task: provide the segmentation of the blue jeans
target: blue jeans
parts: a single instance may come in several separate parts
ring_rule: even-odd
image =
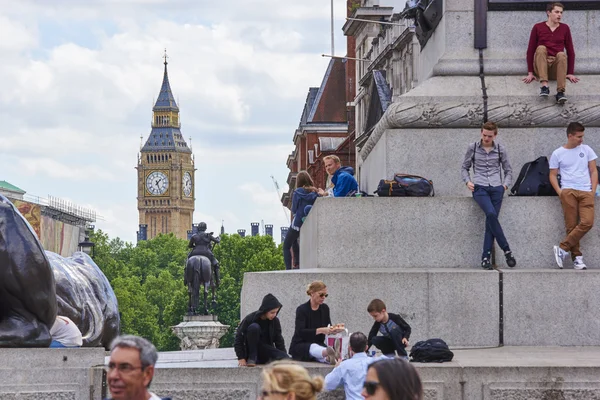
[[[482,258],[490,258],[490,256],[494,240],[495,238],[502,251],[511,251],[498,219],[499,214],[505,189],[503,186],[487,186],[475,185],[473,197],[484,212],[486,216],[486,225],[483,249]]]
[[[59,342],[55,340],[52,340],[51,345],[50,344],[49,348],[77,348],[81,346],[66,346]]]

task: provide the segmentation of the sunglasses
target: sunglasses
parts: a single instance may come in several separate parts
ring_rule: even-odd
[[[327,298],[328,296],[328,294],[322,293],[318,295],[320,296],[318,297],[323,298]]]
[[[365,381],[363,385],[364,388],[368,395],[371,396],[375,395],[376,391],[380,384],[379,382],[371,381]]]

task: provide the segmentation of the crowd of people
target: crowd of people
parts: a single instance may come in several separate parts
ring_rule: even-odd
[[[379,299],[372,300],[366,310],[374,322],[368,336],[361,332],[353,332],[348,339],[348,357],[344,361],[340,350],[327,345],[326,340],[327,335],[335,335],[345,330],[345,324],[332,324],[330,309],[325,302],[329,294],[327,286],[321,281],[315,281],[307,285],[306,292],[309,300],[296,308],[293,336],[287,353],[278,315],[282,306],[275,296],[267,294],[258,310],[247,315],[238,326],[235,339],[235,351],[238,358],[238,365],[248,367],[275,362],[277,366],[269,367],[263,395],[284,399],[297,398],[308,399],[321,389],[332,390],[343,384],[348,399],[370,398],[375,399],[396,398],[398,397],[385,397],[385,393],[394,394],[396,389],[388,384],[386,373],[376,368],[370,373],[371,377],[367,381],[367,372],[371,364],[386,360],[404,370],[408,368],[402,364],[408,361],[406,349],[411,333],[411,327],[400,315],[387,312],[385,303]],[[289,366],[289,361],[311,361],[335,365],[333,370],[324,380],[303,378],[303,389],[290,398],[282,395],[292,393],[289,385],[282,389],[282,383],[275,378],[282,367],[289,368],[288,374],[301,374],[299,365]],[[383,355],[379,357],[369,356],[367,352],[372,347],[378,348]],[[403,362],[394,364],[396,358]],[[419,397],[406,397],[413,400]]]
[[[258,310],[247,315],[238,326],[234,347],[239,367],[252,367],[258,364],[266,364],[262,371],[262,387],[259,393],[259,399],[286,400],[315,400],[318,393],[343,387],[347,399],[398,400],[423,400],[422,384],[416,369],[409,364],[405,349],[411,332],[410,325],[397,314],[388,313],[383,300],[375,299],[369,303],[366,312],[375,320],[368,337],[360,331],[350,334],[347,358],[343,359],[339,351],[325,344],[326,335],[339,333],[341,328],[332,326],[329,308],[325,303],[328,294],[326,285],[321,281],[314,281],[307,286],[309,301],[298,306],[296,310],[295,327],[288,355],[278,315],[282,305],[272,293],[265,296]],[[144,338],[130,335],[116,337],[111,345],[109,361],[105,368],[108,387],[112,400],[162,400],[149,390],[154,375],[158,354],[154,345]],[[298,361],[311,361],[333,364],[335,368],[324,377],[311,375]],[[377,357],[367,355],[371,345],[379,348],[383,355]]]

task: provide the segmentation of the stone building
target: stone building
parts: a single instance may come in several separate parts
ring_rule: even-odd
[[[328,155],[335,155],[340,158],[342,165],[355,166],[355,144],[354,102],[356,85],[355,70],[356,66],[355,55],[355,42],[354,37],[348,36],[346,42],[346,57],[333,57],[329,64],[320,87],[313,87],[309,89],[299,125],[294,134],[293,139],[295,148],[289,156],[286,164],[290,170],[287,180],[289,187],[288,192],[283,194],[281,200],[284,206],[291,208],[292,194],[296,184],[296,176],[299,171],[305,170],[311,175],[316,187],[324,188],[330,185],[329,178],[325,170],[323,158]],[[354,0],[347,0],[348,16],[353,11]]]
[[[153,108],[152,129],[146,142],[139,153],[137,166],[138,176],[138,199],[139,222],[138,240],[151,239],[162,233],[174,233],[177,238],[186,239],[188,231],[192,226],[195,198],[194,175],[195,171],[193,155],[182,134],[180,128],[179,110],[171,90],[167,70],[167,63],[165,55],[163,80],[159,95]]]
[[[378,0],[356,0],[350,18],[342,28],[346,36],[354,38],[356,58],[356,95],[353,101],[355,106],[356,143],[358,153],[389,105],[418,84],[417,74],[419,62],[420,45],[415,34],[414,21],[400,18],[400,13],[405,5],[405,1],[391,0],[380,6]]]

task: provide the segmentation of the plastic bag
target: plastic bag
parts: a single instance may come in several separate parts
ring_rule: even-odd
[[[349,358],[348,350],[349,348],[349,341],[350,337],[347,329],[345,329],[340,332],[335,334],[327,335],[325,341],[326,345],[331,347],[337,351],[340,355],[343,360]]]

